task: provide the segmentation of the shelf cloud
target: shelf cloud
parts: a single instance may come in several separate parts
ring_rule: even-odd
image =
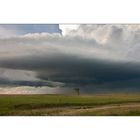
[[[51,32],[31,32],[20,35],[0,38],[0,85],[17,86],[37,86],[64,87],[70,88],[73,87],[80,87],[84,89],[88,87],[93,90],[102,90],[106,89],[110,90],[117,89],[127,89],[132,88],[139,89],[140,79],[140,57],[139,53],[140,49],[140,25],[87,25],[83,24],[68,28],[61,26],[62,34],[59,32],[49,33]],[[11,75],[14,73],[13,78]]]

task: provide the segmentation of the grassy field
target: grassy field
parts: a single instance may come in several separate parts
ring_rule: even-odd
[[[119,115],[124,116],[135,116],[140,115],[140,94],[101,94],[97,95],[82,95],[78,96],[72,95],[0,95],[0,116],[64,116],[62,115],[71,116],[101,116],[115,116]]]

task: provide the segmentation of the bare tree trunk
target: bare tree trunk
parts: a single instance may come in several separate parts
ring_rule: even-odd
[[[76,88],[74,89],[78,96],[80,95],[80,89],[78,88]]]

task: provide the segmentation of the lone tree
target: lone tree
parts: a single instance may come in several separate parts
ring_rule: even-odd
[[[78,88],[76,88],[74,89],[78,96],[79,96],[80,92],[80,89]]]

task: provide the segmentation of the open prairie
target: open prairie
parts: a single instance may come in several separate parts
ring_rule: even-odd
[[[81,96],[73,95],[0,95],[0,115],[3,116],[118,116],[116,115],[123,116],[136,116],[140,115],[140,94],[97,94],[95,95],[79,95]]]

